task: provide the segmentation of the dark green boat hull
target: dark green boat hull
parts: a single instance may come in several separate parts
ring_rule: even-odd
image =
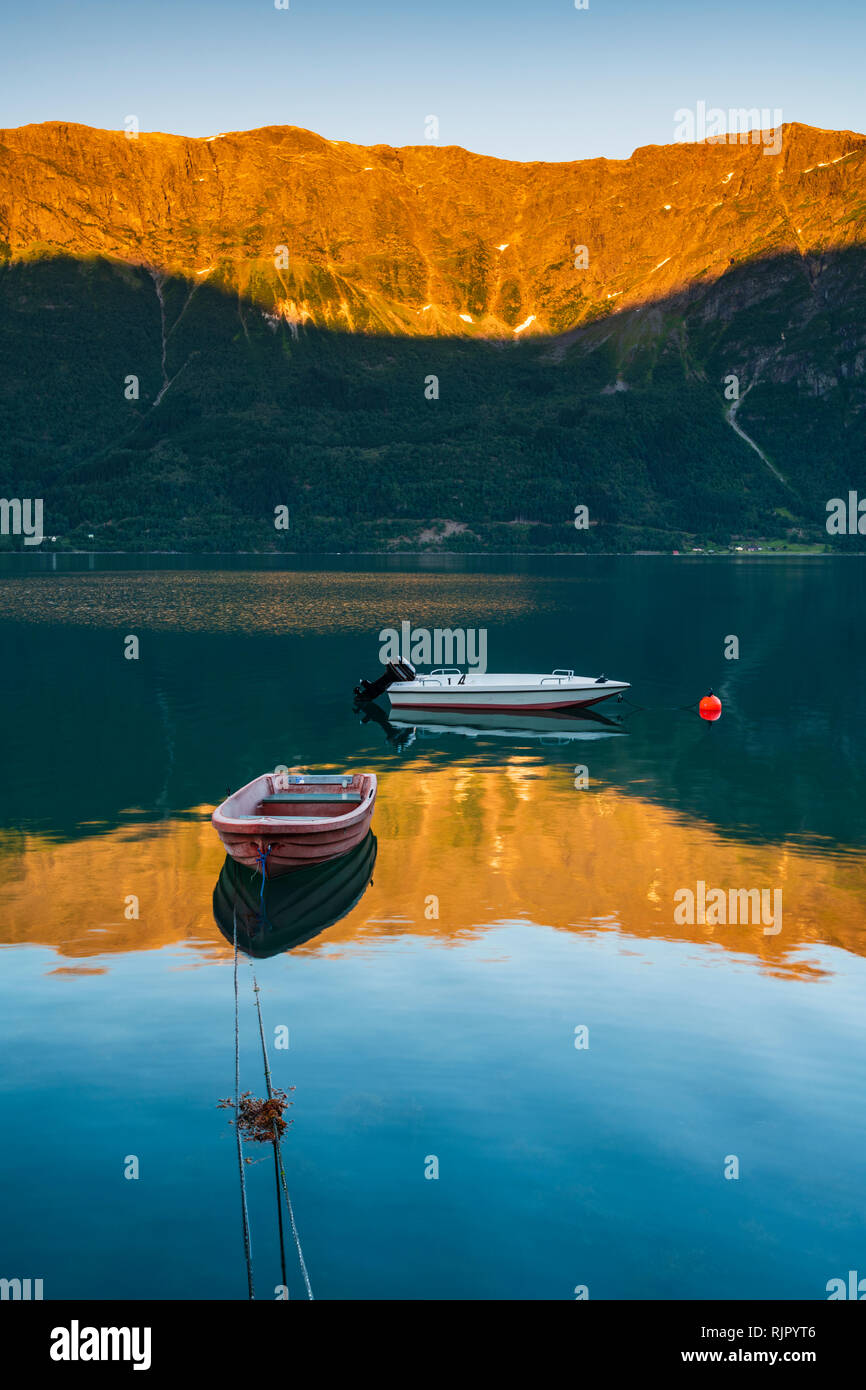
[[[377,855],[377,840],[371,830],[361,843],[348,853],[327,863],[307,866],[285,875],[266,880],[262,898],[262,878],[258,872],[241,865],[227,855],[213,892],[213,910],[216,923],[225,938],[233,943],[236,919],[239,949],[256,958],[269,957],[289,950],[312,939],[347,915],[360,900],[370,882]]]

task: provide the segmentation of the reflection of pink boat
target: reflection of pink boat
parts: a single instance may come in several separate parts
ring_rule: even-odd
[[[263,872],[273,878],[305,865],[325,862],[348,852],[364,838],[371,822],[378,782],[374,774],[313,774],[281,772],[263,774],[227,798],[213,813],[212,821],[226,849],[235,861]]]

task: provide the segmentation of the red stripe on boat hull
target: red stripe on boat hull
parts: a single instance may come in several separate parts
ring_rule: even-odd
[[[465,703],[450,700],[433,703],[408,702],[404,701],[397,703],[392,701],[392,709],[398,713],[402,710],[415,709],[440,712],[444,710],[456,710],[491,713],[536,712],[553,710],[585,708],[613,697],[619,691],[611,691],[594,699],[577,701],[573,700],[546,703],[516,704]]]

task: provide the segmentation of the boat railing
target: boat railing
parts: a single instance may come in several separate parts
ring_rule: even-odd
[[[540,684],[556,683],[561,685],[563,681],[573,679],[574,675],[573,670],[557,669],[550,676],[541,678]]]
[[[443,685],[443,678],[447,678],[447,682],[450,686],[452,677],[456,677],[459,679],[462,673],[459,668],[435,668],[426,676],[417,676],[416,679],[419,683],[431,684],[439,686]]]

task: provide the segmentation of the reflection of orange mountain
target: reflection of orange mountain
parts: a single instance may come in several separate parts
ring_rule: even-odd
[[[374,824],[380,847],[373,886],[347,918],[300,950],[401,933],[439,937],[453,946],[495,924],[521,919],[569,931],[618,931],[629,937],[708,942],[758,959],[768,969],[807,976],[820,973],[801,948],[824,943],[866,955],[866,888],[860,862],[790,845],[752,845],[731,841],[662,807],[603,788],[573,789],[568,769],[546,767],[528,759],[514,759],[498,770],[463,767],[383,773]],[[224,856],[202,807],[202,817],[122,830],[60,845],[25,836],[0,841],[0,910],[4,943],[45,943],[71,959],[186,942],[212,957],[228,954],[211,917],[211,893]],[[765,936],[759,926],[675,926],[673,894],[701,879],[722,888],[781,888],[785,915],[779,936]],[[124,901],[133,893],[140,901],[140,921],[125,920]],[[424,916],[430,896],[438,898],[439,919]]]
[[[52,945],[63,955],[77,958],[117,952],[152,949],[180,942],[209,946],[219,940],[210,918],[210,892],[225,855],[209,821],[210,808],[201,807],[202,820],[174,820],[127,827],[75,841],[57,843],[28,835],[0,835],[0,909],[2,942]],[[126,918],[129,896],[138,897],[139,920]]]
[[[182,573],[153,571],[93,573],[0,576],[0,618],[14,622],[117,628],[120,613],[130,630],[286,634],[380,631],[384,616],[393,613],[393,582],[390,575],[336,571],[307,573],[206,571]],[[477,585],[473,574],[400,574],[402,611],[411,611],[415,623],[435,628],[446,620],[461,623],[477,603]],[[489,623],[530,616],[555,607],[550,577],[540,580],[530,575],[485,575],[485,615]],[[569,596],[564,585],[558,606],[568,611]]]

